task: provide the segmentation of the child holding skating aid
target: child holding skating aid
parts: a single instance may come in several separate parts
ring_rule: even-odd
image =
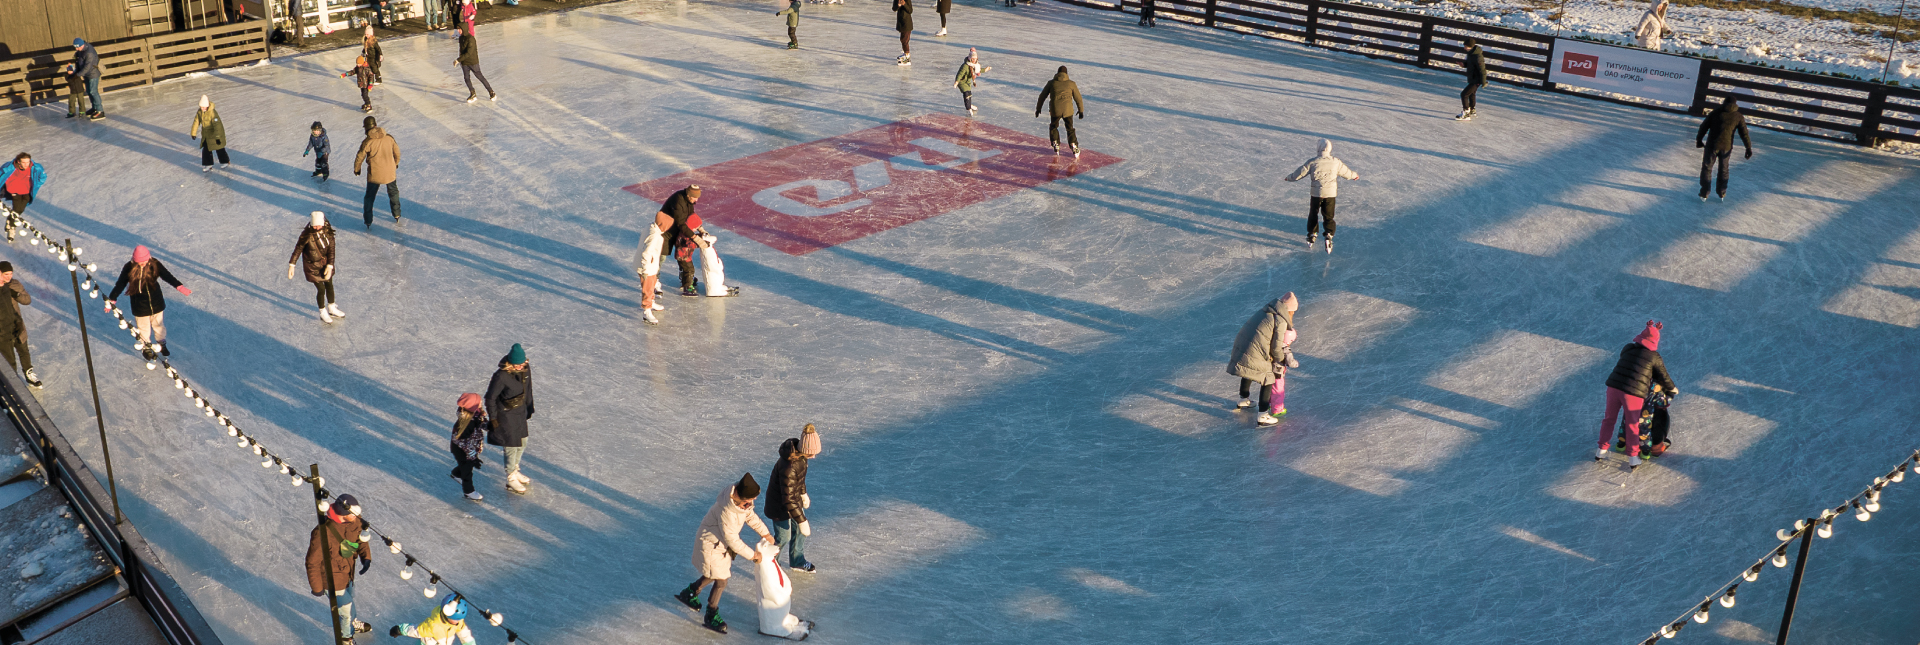
[[[363,99],[363,104],[361,108],[363,112],[371,112],[372,108],[369,90],[374,82],[374,75],[365,56],[356,57],[356,64],[354,68],[341,74],[342,79],[352,75]]]
[[[963,105],[970,116],[977,114],[977,108],[973,105],[971,98],[976,80],[992,69],[990,66],[982,67],[979,61],[976,49],[970,47],[968,56],[966,60],[957,72],[956,79],[954,86],[960,89],[963,99]]]
[[[311,176],[317,177],[324,181],[328,178],[330,171],[329,161],[330,141],[321,122],[316,121],[311,125],[309,141],[303,152],[303,157],[310,153],[315,154],[315,169]]]
[[[786,15],[787,32],[789,36],[789,42],[787,46],[789,50],[798,49],[797,28],[800,18],[800,0],[790,0],[789,8],[776,12],[775,16]]]
[[[395,638],[406,636],[419,639],[423,645],[453,645],[457,641],[462,645],[475,645],[475,638],[464,620],[469,609],[467,601],[456,595],[437,605],[432,616],[418,624],[395,625],[390,629],[389,636]]]

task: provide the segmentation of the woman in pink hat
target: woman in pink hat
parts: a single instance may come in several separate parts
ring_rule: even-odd
[[[165,301],[157,283],[162,280],[175,288],[183,295],[191,295],[192,291],[172,275],[161,262],[153,258],[149,249],[143,245],[137,245],[131,261],[124,265],[116,284],[107,298],[106,311],[111,313],[122,292],[127,291],[130,298],[143,355],[150,361],[154,359],[153,345],[158,345],[160,355],[170,355],[166,342],[166,332],[163,321]]]
[[[1626,443],[1630,468],[1641,464],[1638,423],[1641,417],[1645,398],[1651,386],[1657,383],[1670,396],[1677,396],[1677,390],[1666,369],[1658,350],[1663,323],[1648,320],[1643,330],[1621,350],[1619,360],[1606,381],[1607,386],[1603,422],[1600,429],[1596,461],[1607,459],[1616,421],[1621,410],[1625,410],[1627,439]]]

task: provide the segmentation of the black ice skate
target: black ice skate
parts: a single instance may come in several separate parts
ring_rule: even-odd
[[[1329,234],[1324,238],[1325,249],[1325,253],[1331,254],[1333,246],[1333,235]]]
[[[726,622],[714,611],[710,610],[705,616],[705,620],[703,626],[718,633],[723,634],[728,633]]]
[[[1077,144],[1071,144],[1072,156],[1077,159],[1081,157],[1081,152]]]
[[[675,595],[674,598],[690,608],[697,610],[702,609],[703,605],[698,598],[697,590],[689,588]]]
[[[1317,233],[1309,233],[1307,237],[1307,245],[1310,251],[1313,249],[1317,242]]]

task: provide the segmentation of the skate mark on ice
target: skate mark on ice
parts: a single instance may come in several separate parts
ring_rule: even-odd
[[[1432,472],[1448,459],[1479,439],[1482,431],[1498,425],[1487,419],[1424,402],[1397,398],[1389,407],[1373,411],[1357,420],[1332,430],[1310,431],[1293,443],[1291,453],[1295,456],[1285,465],[1299,472],[1344,486],[1383,497],[1395,496],[1407,491],[1413,482],[1399,475]]]
[[[1681,396],[1673,402],[1670,413],[1675,420],[1673,448],[1667,454],[1730,460],[1737,458],[1749,448],[1772,432],[1780,424],[1745,412],[1713,398],[1682,390]]]
[[[1035,621],[1056,621],[1067,620],[1073,616],[1073,608],[1064,600],[1059,597],[1034,588],[1027,588],[1021,590],[1012,597],[1002,602],[1002,609],[1010,616]]]
[[[1440,368],[1440,372],[1424,380],[1426,384],[1439,389],[1512,408],[1522,408],[1569,377],[1601,362],[1608,355],[1604,350],[1521,331],[1505,330],[1479,345],[1463,353]]]
[[[1868,268],[1858,284],[1853,285],[1826,301],[1821,307],[1822,311],[1855,318],[1909,328],[1920,328],[1920,268],[1883,263],[1876,263]]]
[[[1697,486],[1697,481],[1669,466],[1667,461],[1645,465],[1629,474],[1624,459],[1611,458],[1597,465],[1583,457],[1546,490],[1552,497],[1609,508],[1631,508],[1643,506],[1671,507],[1685,499]],[[1593,435],[1585,435],[1589,441],[1582,443],[1590,450],[1595,444],[1591,442]]]
[[[1346,291],[1331,291],[1309,299],[1304,303],[1297,323],[1312,332],[1302,334],[1295,346],[1295,351],[1304,356],[1334,361],[1345,361],[1351,356],[1370,347],[1378,340],[1404,328],[1417,317],[1418,309],[1400,303]]]
[[[1065,577],[1088,588],[1119,594],[1148,597],[1154,595],[1118,579],[1083,568],[1069,568],[1062,573]]]
[[[1498,528],[1501,533],[1514,538],[1567,555],[1583,559],[1590,562],[1596,562],[1595,558],[1591,557],[1547,539],[1524,529],[1516,527],[1503,525]]]

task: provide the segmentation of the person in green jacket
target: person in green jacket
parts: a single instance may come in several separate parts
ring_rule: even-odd
[[[797,28],[800,18],[800,0],[790,0],[790,6],[786,9],[778,12],[774,15],[785,15],[789,40],[787,47],[790,50],[799,48],[797,37]]]
[[[224,125],[208,96],[204,95],[199,99],[199,108],[189,134],[200,141],[203,171],[211,171],[216,155],[223,169],[230,167],[230,159],[226,149],[227,140],[224,129]]]
[[[960,89],[963,99],[963,103],[970,116],[977,114],[977,109],[971,101],[975,80],[993,68],[989,67],[982,67],[979,61],[976,48],[970,48],[968,56],[966,60],[957,72],[956,79],[954,86]]]

